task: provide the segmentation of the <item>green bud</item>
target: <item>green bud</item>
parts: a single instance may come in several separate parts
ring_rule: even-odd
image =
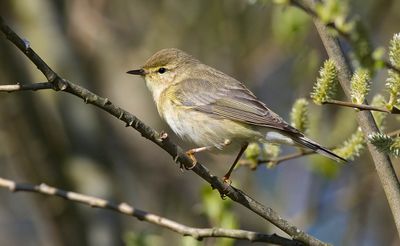
[[[313,99],[314,103],[319,104],[319,105],[330,100],[335,94],[337,82],[337,71],[335,65],[333,61],[329,59],[325,61],[323,66],[320,70],[319,72],[319,76],[313,88],[313,90],[311,94],[311,98]]]
[[[368,93],[370,89],[370,77],[368,71],[364,69],[357,69],[357,70],[354,74],[351,79],[351,98],[352,102],[357,104],[361,104],[364,102],[365,98]]]
[[[387,109],[392,110],[395,105],[398,104],[399,97],[400,93],[400,76],[397,72],[390,69],[388,71],[388,77],[386,81],[386,87],[389,92],[390,98],[389,97],[389,102],[387,104]],[[394,35],[392,40],[390,41],[389,54],[389,58],[391,65],[395,67],[400,68],[400,33]]]
[[[385,134],[381,133],[371,133],[368,138],[371,143],[376,147],[378,151],[388,154],[392,155],[396,158],[400,156],[400,138],[398,137],[393,138]]]
[[[301,99],[297,99],[292,108],[291,115],[291,125],[299,130],[305,134],[308,130],[309,125],[308,110],[308,101],[303,98],[299,98]]]
[[[355,133],[354,133],[346,140],[344,142],[341,147],[335,149],[334,152],[340,156],[348,160],[353,160],[360,155],[365,148],[365,144],[364,135],[361,129],[359,128],[358,128]]]

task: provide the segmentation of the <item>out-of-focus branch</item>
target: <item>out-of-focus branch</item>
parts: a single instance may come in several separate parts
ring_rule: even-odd
[[[17,183],[14,181],[8,179],[0,178],[0,187],[8,188],[11,192],[16,192],[20,191],[38,193],[50,196],[57,196],[73,202],[81,203],[92,207],[111,210],[122,214],[131,216],[141,220],[169,229],[185,236],[191,236],[198,240],[209,237],[217,237],[230,238],[242,240],[248,240],[252,242],[265,242],[280,245],[289,245],[293,246],[304,245],[301,242],[281,237],[275,234],[270,235],[262,233],[244,230],[240,230],[219,228],[196,228],[187,226],[166,218],[135,208],[125,203],[121,203],[117,204],[107,200],[79,193],[63,190],[43,184],[37,185],[22,183]]]
[[[304,151],[300,151],[293,153],[285,155],[279,156],[277,158],[269,159],[260,159],[256,161],[256,163],[253,161],[244,159],[239,161],[239,165],[248,166],[253,170],[255,170],[258,166],[266,163],[270,163],[273,165],[277,165],[283,162],[290,160],[295,159],[314,154],[316,154],[317,153],[311,150],[302,150]]]
[[[250,197],[242,191],[224,182],[218,177],[213,175],[200,163],[194,164],[192,160],[186,155],[182,148],[174,143],[164,134],[160,134],[156,131],[142,122],[142,121],[132,114],[121,108],[116,106],[107,98],[101,97],[86,89],[67,80],[62,78],[49,67],[30,46],[28,42],[20,38],[4,21],[0,15],[0,30],[6,35],[7,39],[19,48],[36,66],[46,77],[48,82],[52,83],[52,89],[57,91],[59,90],[76,96],[83,99],[85,103],[92,104],[125,122],[127,127],[132,127],[139,132],[143,136],[156,144],[169,153],[176,163],[190,169],[209,183],[214,188],[218,190],[222,196],[227,196],[236,202],[244,206],[276,226],[295,239],[310,245],[327,245],[327,244],[301,230],[284,219],[276,212],[271,208],[267,207]]]
[[[400,233],[400,185],[395,172],[391,161],[388,155],[380,152],[370,143],[367,141],[368,148],[373,160],[376,169],[390,206],[399,235]],[[350,82],[351,80],[352,69],[346,58],[345,54],[340,45],[338,39],[329,34],[328,27],[322,23],[319,19],[314,16],[313,19],[315,25],[329,56],[335,63],[337,67],[339,81],[343,90],[348,98],[351,98]],[[357,121],[365,136],[370,136],[368,135],[374,132],[380,132],[370,111],[361,111],[357,113]],[[312,0],[308,0],[307,3],[308,8],[311,8],[314,4]]]
[[[392,137],[399,136],[400,136],[400,129],[390,132],[386,133],[387,135]]]
[[[278,158],[272,159],[258,160],[258,165],[270,162],[274,163],[276,165],[280,164],[282,162],[290,160],[299,158],[305,156],[315,154],[317,153],[311,150],[302,150],[304,151],[299,151],[294,153],[281,156],[277,157]]]

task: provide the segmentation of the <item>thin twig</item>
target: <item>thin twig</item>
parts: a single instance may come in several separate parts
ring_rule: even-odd
[[[23,84],[19,84],[19,83],[11,85],[0,85],[0,91],[9,92],[24,91],[28,90],[33,91],[47,89],[53,89],[53,83],[47,82],[43,82],[41,83]]]
[[[361,110],[361,111],[364,110],[376,111],[388,113],[398,114],[400,112],[393,112],[389,110],[384,108],[380,108],[370,105],[362,104],[358,104],[336,100],[331,100],[323,102],[323,104],[328,104],[341,106],[353,108]]]
[[[285,155],[283,155],[273,159],[260,159],[255,162],[250,160],[244,159],[239,161],[238,164],[242,166],[249,166],[251,170],[256,170],[258,166],[259,166],[266,163],[271,163],[271,165],[278,165],[283,162],[286,161],[299,158],[305,156],[314,154],[317,153],[311,150],[303,150],[305,151],[300,151],[293,153]]]
[[[305,156],[316,154],[316,152],[311,150],[303,150],[305,151],[300,151],[293,153],[277,157],[278,158],[272,159],[258,160],[258,165],[259,165],[270,162],[275,164],[276,165],[280,164],[282,162],[290,160],[299,158]]]
[[[284,231],[294,239],[298,240],[310,245],[329,245],[323,242],[301,230],[284,219],[276,212],[272,209],[263,205],[246,194],[242,191],[228,184],[216,176],[212,175],[201,163],[194,164],[192,160],[186,155],[182,148],[174,143],[167,137],[165,137],[144,123],[134,115],[121,108],[116,106],[107,98],[103,98],[84,88],[62,78],[51,69],[33,50],[29,45],[26,45],[27,42],[21,39],[4,21],[0,15],[0,30],[6,35],[7,39],[15,45],[28,57],[53,85],[53,90],[60,90],[72,94],[83,99],[85,103],[90,103],[107,112],[126,123],[126,126],[132,127],[142,134],[142,136],[153,142],[170,154],[173,159],[179,166],[183,166],[189,168],[198,175],[211,184],[211,186],[219,191],[222,196],[226,196],[230,198],[234,201],[244,206]]]
[[[280,245],[294,245],[292,246],[304,245],[301,242],[281,237],[275,234],[272,235],[244,230],[229,229],[221,228],[200,228],[190,227],[169,219],[135,208],[126,203],[121,203],[117,204],[107,200],[79,193],[68,191],[66,191],[43,184],[37,185],[22,183],[17,183],[14,181],[8,179],[0,178],[0,187],[8,188],[11,192],[16,192],[20,191],[38,193],[50,196],[60,197],[70,201],[84,204],[92,207],[110,210],[126,215],[132,216],[142,221],[145,221],[168,229],[183,235],[186,236],[191,236],[198,240],[209,237],[219,237],[243,240],[248,240],[252,242],[265,242]]]
[[[390,69],[398,73],[400,73],[400,68],[396,67],[393,65],[388,61],[384,60],[383,62],[384,66],[388,69]]]
[[[387,133],[385,134],[392,137],[399,136],[400,134],[400,129]]]
[[[280,156],[276,158],[272,159],[260,159],[255,163],[249,160],[244,159],[244,160],[239,161],[239,165],[246,166],[250,166],[251,169],[254,170],[260,165],[267,163],[271,163],[273,165],[278,165],[286,161],[299,158],[310,155],[316,154],[316,152],[311,150],[306,149],[308,150],[304,150],[289,154]]]

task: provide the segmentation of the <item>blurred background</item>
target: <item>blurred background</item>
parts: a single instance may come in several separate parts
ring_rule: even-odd
[[[292,105],[298,97],[308,98],[320,66],[327,57],[318,35],[309,17],[295,8],[278,6],[269,1],[221,0],[173,0],[165,1],[111,0],[21,0],[0,2],[0,13],[9,25],[21,36],[28,40],[35,51],[61,76],[111,100],[115,104],[129,111],[158,131],[165,130],[178,143],[186,148],[193,147],[176,138],[167,125],[160,120],[150,94],[141,78],[127,75],[126,71],[140,67],[150,55],[162,48],[175,47],[190,53],[202,61],[244,82],[262,101],[288,121]],[[42,182],[66,190],[71,190],[120,202],[126,202],[138,208],[196,227],[212,227],[219,226],[286,235],[280,230],[241,206],[223,199],[204,181],[190,171],[181,172],[168,154],[117,119],[71,95],[50,91],[7,93],[0,94],[0,176],[22,182],[38,184]],[[387,201],[368,153],[364,153],[350,164],[335,164],[324,158],[304,157],[284,162],[272,169],[262,165],[255,172],[243,166],[235,171],[232,178],[233,184],[262,203],[272,208],[295,225],[323,241],[339,245],[400,245],[399,240]],[[0,245],[250,245],[250,242],[215,239],[205,239],[199,242],[151,224],[112,212],[88,207],[57,198],[25,193],[14,194],[2,189],[0,193]],[[350,14],[362,20],[374,45],[387,47],[400,22],[400,2],[391,0],[354,0],[349,5]],[[353,110],[329,106],[317,106],[310,103],[311,128],[309,135],[326,146],[336,146],[349,137],[357,128]],[[45,82],[45,78],[26,57],[0,34],[0,84]],[[233,155],[203,153],[197,158],[216,175],[223,176],[233,159]],[[383,91],[387,70],[381,70],[373,79],[372,95]],[[389,117],[386,130],[395,130],[398,123],[394,117]],[[282,148],[282,155],[294,152],[294,148]],[[343,42],[345,50],[351,49]],[[395,160],[397,172],[399,163]]]

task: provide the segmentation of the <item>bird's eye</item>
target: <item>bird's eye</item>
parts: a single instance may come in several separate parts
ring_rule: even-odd
[[[158,69],[158,73],[162,74],[166,72],[166,68],[162,67]]]

